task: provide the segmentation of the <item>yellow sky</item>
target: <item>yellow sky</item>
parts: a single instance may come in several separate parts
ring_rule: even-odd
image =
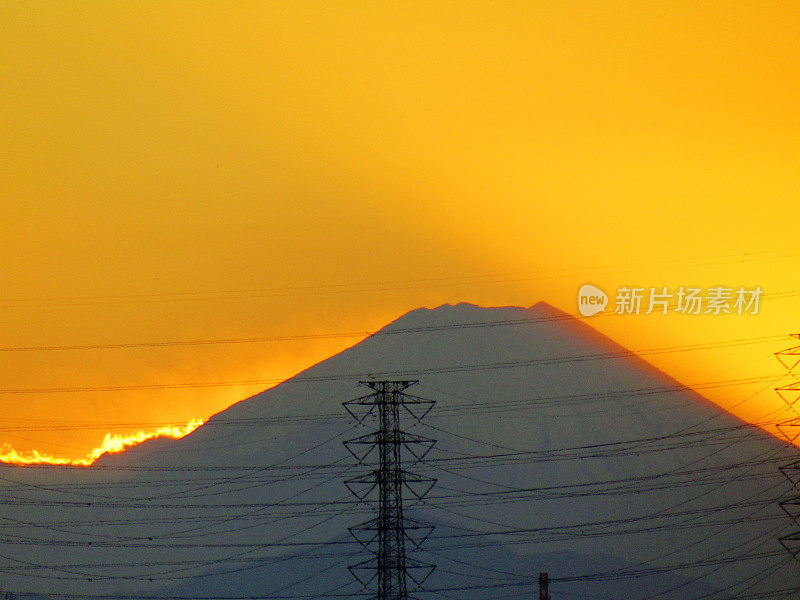
[[[574,313],[577,288],[588,280],[611,292],[621,285],[761,285],[767,294],[799,290],[800,97],[800,17],[793,2],[315,2],[19,1],[0,2],[0,159],[0,274],[1,346],[10,347],[253,337],[373,330],[412,308],[450,302],[530,305],[541,299]],[[356,341],[324,338],[320,340],[136,349],[7,352],[0,354],[1,390],[263,380],[285,377]],[[15,447],[81,457],[104,437],[101,429],[35,430],[25,426],[37,421],[180,423],[204,417],[265,386],[114,392],[0,394],[0,416],[24,427],[0,434]],[[592,321],[603,331],[633,349],[785,334],[798,330],[798,296],[766,298],[757,317],[613,317]],[[648,359],[688,383],[780,373],[770,353],[790,344],[771,342],[718,350],[652,356]],[[744,402],[757,388],[727,388],[712,397],[753,420],[779,406],[768,393]]]

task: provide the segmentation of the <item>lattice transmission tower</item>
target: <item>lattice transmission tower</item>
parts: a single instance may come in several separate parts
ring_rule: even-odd
[[[373,381],[359,382],[371,389],[372,393],[343,403],[346,410],[362,425],[373,424],[374,430],[343,443],[360,463],[371,466],[369,471],[355,478],[345,481],[347,487],[358,499],[375,508],[376,516],[350,529],[350,533],[372,556],[366,560],[350,566],[349,570],[364,588],[373,592],[375,600],[409,600],[409,581],[418,590],[434,569],[434,565],[416,559],[406,553],[418,549],[433,531],[433,526],[407,517],[404,513],[404,491],[409,494],[408,500],[421,500],[431,490],[436,480],[404,468],[404,460],[414,462],[423,459],[434,445],[436,440],[407,432],[400,426],[403,418],[420,422],[434,405],[434,401],[406,394],[404,390],[419,382],[415,380],[397,381]]]
[[[800,362],[800,346],[795,346],[775,353],[777,358],[786,369],[792,380],[788,383],[774,389],[778,394],[798,415],[797,406],[800,397],[800,375],[795,370]],[[788,464],[780,467],[780,471],[791,483],[793,487],[792,491],[778,503],[795,524],[800,524],[800,469],[800,460],[796,460]],[[800,419],[794,418],[776,425],[778,429],[790,443],[797,444],[800,436]],[[778,538],[780,542],[795,559],[800,558],[800,530]],[[792,334],[792,337],[800,339],[800,334]]]

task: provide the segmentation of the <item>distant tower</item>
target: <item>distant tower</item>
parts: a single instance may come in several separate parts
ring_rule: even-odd
[[[800,378],[793,371],[800,361],[800,345],[777,352],[776,356],[781,363],[794,378],[791,383],[775,388],[776,393],[793,409],[800,396]],[[797,491],[800,486],[800,459],[783,466],[779,469],[794,487],[791,493],[778,504],[795,523],[800,523],[800,496]],[[795,418],[777,425],[778,428],[790,443],[797,444],[800,436],[800,419]],[[779,538],[779,541],[794,558],[800,558],[800,530]],[[792,337],[800,339],[800,334],[792,334]]]
[[[371,389],[372,393],[343,403],[344,408],[360,423],[377,421],[377,429],[343,443],[359,462],[366,462],[377,450],[377,463],[370,472],[344,482],[349,490],[360,500],[375,506],[377,516],[349,529],[352,536],[367,550],[374,554],[371,558],[349,567],[350,571],[363,586],[373,592],[375,600],[408,600],[408,579],[419,587],[436,567],[407,556],[406,542],[417,548],[431,534],[433,526],[405,517],[403,510],[403,489],[417,499],[422,499],[430,490],[436,481],[403,468],[403,457],[407,453],[417,460],[421,460],[435,444],[435,440],[408,433],[401,428],[401,415],[419,421],[429,412],[435,403],[429,400],[408,395],[402,392],[419,381],[405,380],[401,381],[377,381],[359,382]]]

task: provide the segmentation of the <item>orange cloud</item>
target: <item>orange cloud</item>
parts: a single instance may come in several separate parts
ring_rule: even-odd
[[[204,423],[201,419],[191,421],[184,426],[165,426],[152,431],[141,431],[128,435],[106,434],[101,445],[90,451],[84,458],[74,459],[55,457],[51,455],[34,450],[23,452],[18,452],[6,442],[0,447],[0,462],[19,465],[55,465],[90,466],[101,456],[107,453],[120,453],[147,440],[164,437],[178,439],[186,436]]]

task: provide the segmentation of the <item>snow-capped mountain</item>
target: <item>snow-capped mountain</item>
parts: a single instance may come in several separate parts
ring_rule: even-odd
[[[11,591],[51,594],[205,597],[363,597],[346,567],[369,557],[347,533],[347,528],[369,518],[375,507],[355,501],[342,482],[371,468],[357,464],[341,442],[370,431],[350,418],[341,402],[370,392],[359,380],[419,379],[407,392],[438,402],[419,423],[408,415],[407,430],[438,441],[422,462],[407,467],[438,481],[425,500],[406,503],[407,516],[438,526],[414,556],[437,565],[418,598],[533,597],[539,571],[550,573],[552,598],[706,599],[739,598],[793,587],[797,570],[776,539],[792,529],[776,501],[788,488],[777,468],[795,455],[793,449],[735,418],[580,321],[541,302],[530,308],[485,308],[464,304],[412,311],[356,345],[273,388],[235,404],[182,440],[147,444],[101,460],[90,469],[2,467],[0,580]]]

